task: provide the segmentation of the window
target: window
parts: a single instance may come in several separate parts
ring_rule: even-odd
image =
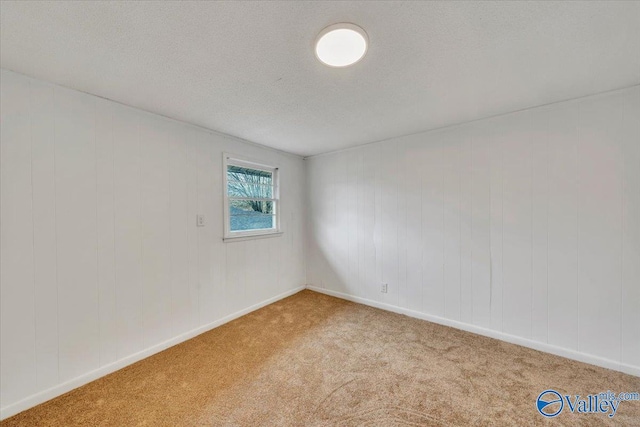
[[[280,234],[279,223],[279,207],[278,168],[257,163],[225,154],[224,158],[225,212],[225,240],[244,237],[276,235]]]

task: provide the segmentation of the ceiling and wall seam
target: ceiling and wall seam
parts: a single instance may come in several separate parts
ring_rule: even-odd
[[[439,128],[527,108],[640,84],[640,2],[475,2],[471,1],[395,2],[161,2],[151,6],[143,2],[60,2],[0,2],[0,67],[125,104],[138,109],[304,157]],[[314,55],[314,41],[325,27],[341,22],[353,22],[369,35],[367,55],[351,67],[336,69],[323,65]]]
[[[504,113],[497,114],[472,120],[456,123],[453,124],[395,136],[350,147],[330,151],[302,157],[305,160],[361,149],[365,147],[386,143],[396,139],[400,139],[422,134],[434,133],[458,128],[482,121],[494,119],[524,112],[531,110],[538,109],[550,108],[559,104],[567,104],[581,101],[588,98],[597,98],[601,96],[606,96],[614,93],[628,90],[636,87],[640,87],[640,83],[619,88],[595,93],[573,98],[543,104],[520,109]]]
[[[415,135],[433,133],[466,126],[478,122],[511,115],[535,109],[551,107],[559,104],[577,102],[587,98],[596,98],[640,86],[640,83],[620,88],[600,92],[574,98],[557,101],[525,108],[509,112],[497,114],[468,121],[453,124],[435,128],[426,129],[416,132],[394,136],[380,140],[365,143],[350,147],[325,152],[308,156],[304,156],[265,145],[230,134],[189,122],[129,105],[125,103],[89,92],[62,85],[35,77],[13,70],[2,67],[1,69],[24,76],[28,78],[43,81],[50,84],[72,90],[115,103],[142,113],[160,117],[178,124],[190,126],[211,134],[223,137],[231,138],[240,142],[277,153],[306,160],[359,149],[369,146],[386,143],[392,140],[410,137]]]
[[[8,68],[0,67],[0,69],[24,76],[29,79],[45,82],[49,84],[71,90],[121,105],[126,108],[135,110],[144,114],[152,115],[179,124],[193,127],[213,135],[230,138],[246,144],[296,158],[305,159],[301,155],[258,143],[253,141],[247,140],[238,136],[212,129],[190,122],[147,110],[124,103],[117,100],[102,96],[86,91],[63,85],[44,79],[33,76]]]
[[[304,160],[310,160],[319,157],[360,149],[378,144],[383,144],[396,139],[406,138],[417,135],[439,132],[466,126],[485,120],[489,120],[507,116],[539,108],[548,108],[556,105],[582,101],[586,98],[596,98],[640,86],[640,83],[577,97],[534,106],[467,121],[453,124],[390,137],[383,139],[353,146],[311,155],[305,156],[265,145],[242,138],[238,136],[226,133],[172,117],[139,108],[125,103],[89,92],[62,85],[32,76],[7,68],[2,67],[0,69],[24,76],[28,78],[46,82],[50,84],[79,92],[115,103],[127,108],[146,114],[154,115],[173,122],[186,126],[191,126],[213,135],[234,139],[240,142],[270,151],[292,157]]]

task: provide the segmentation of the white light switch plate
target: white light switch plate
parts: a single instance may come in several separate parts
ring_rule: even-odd
[[[201,214],[198,214],[197,217],[197,226],[199,227],[203,227],[205,224],[205,216]]]

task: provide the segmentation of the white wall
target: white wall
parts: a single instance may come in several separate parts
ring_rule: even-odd
[[[309,202],[307,284],[325,292],[608,367],[640,375],[640,86],[625,90],[524,111],[441,130],[403,137],[346,151],[311,158],[307,161]],[[381,283],[388,283],[388,294],[380,293]]]
[[[0,398],[3,418],[187,338],[305,285],[304,254],[304,160],[121,105],[116,103],[2,70],[1,79],[1,346]],[[228,243],[222,242],[222,151],[248,156],[280,166],[283,237]],[[206,227],[196,228],[196,213],[206,214]]]
[[[531,110],[313,158],[307,161],[88,95],[1,70],[0,218],[1,222],[0,419],[11,415],[296,290],[305,283],[305,245],[308,285],[333,294],[640,375],[640,87]],[[283,237],[223,244],[222,239],[222,151],[245,155],[281,166]],[[206,214],[207,227],[195,228],[195,213]],[[390,284],[388,294],[379,293],[382,282]],[[305,209],[305,166],[309,196]],[[305,217],[309,240],[304,243]]]

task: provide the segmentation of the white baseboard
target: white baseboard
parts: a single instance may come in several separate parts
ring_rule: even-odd
[[[241,310],[208,324],[204,325],[124,358],[38,393],[0,409],[0,420],[4,419],[63,394],[113,372],[224,324],[258,309],[299,292],[305,288],[314,291],[350,301],[420,319],[466,331],[560,356],[640,377],[640,367],[625,364],[576,351],[555,346],[452,320],[400,307],[313,286],[301,286],[288,291]]]
[[[56,397],[104,376],[164,350],[224,324],[244,315],[284,298],[304,290],[306,286],[300,286],[231,314],[213,322],[199,327],[170,339],[101,367],[48,389],[37,393],[0,409],[0,421]]]
[[[339,298],[350,301],[428,321],[496,339],[515,344],[578,361],[640,377],[640,367],[630,365],[588,354],[516,336],[466,323],[448,319],[364,298],[354,296],[335,291],[308,285],[307,289]]]

